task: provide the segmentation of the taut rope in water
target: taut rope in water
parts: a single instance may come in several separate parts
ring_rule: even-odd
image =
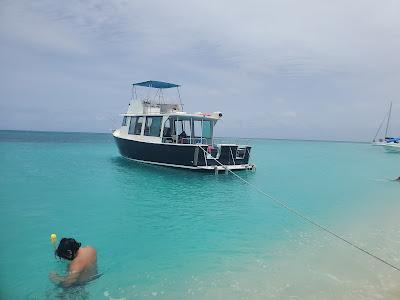
[[[272,201],[288,211],[309,223],[315,226],[321,230],[338,239],[360,251],[369,256],[394,269],[395,270],[400,272],[400,268],[387,261],[386,260],[359,246],[347,239],[332,231],[326,227],[318,223],[295,209],[292,208],[285,203],[277,199],[263,191],[259,188],[238,175],[228,168],[215,158],[211,156],[217,163],[240,180],[271,200]],[[208,152],[204,150],[200,145],[199,147],[207,156]]]

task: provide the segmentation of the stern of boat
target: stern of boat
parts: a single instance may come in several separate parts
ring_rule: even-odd
[[[198,146],[200,150],[195,152],[194,159],[194,164],[198,169],[219,171],[226,170],[255,170],[255,165],[250,163],[249,163],[251,148],[251,146],[247,145],[225,144],[220,144],[212,146],[200,145]]]

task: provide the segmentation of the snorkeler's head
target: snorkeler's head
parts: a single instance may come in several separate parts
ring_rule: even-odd
[[[82,244],[78,242],[74,239],[72,238],[62,238],[57,249],[56,248],[55,253],[58,257],[63,258],[68,260],[72,260],[75,258],[76,254],[79,249],[81,245]]]

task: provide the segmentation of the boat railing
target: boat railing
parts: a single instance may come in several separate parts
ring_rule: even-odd
[[[197,144],[208,145],[210,140],[212,139],[209,139],[201,137],[190,137],[180,138],[176,139],[175,137],[163,137],[162,139],[162,143],[169,143],[188,144]]]
[[[214,139],[217,144],[235,144],[239,146],[240,145],[249,145],[250,143],[250,139],[242,138],[221,138],[219,137]]]
[[[182,138],[178,139],[178,143],[183,144],[208,144],[207,138],[199,137],[185,137],[187,138]]]

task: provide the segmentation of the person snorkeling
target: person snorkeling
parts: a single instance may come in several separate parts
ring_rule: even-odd
[[[97,254],[95,249],[89,246],[81,247],[81,243],[72,238],[62,238],[54,254],[61,259],[65,259],[71,261],[68,267],[68,274],[65,276],[61,276],[53,272],[49,273],[49,279],[58,284],[63,287],[67,287],[84,283],[97,278]]]

